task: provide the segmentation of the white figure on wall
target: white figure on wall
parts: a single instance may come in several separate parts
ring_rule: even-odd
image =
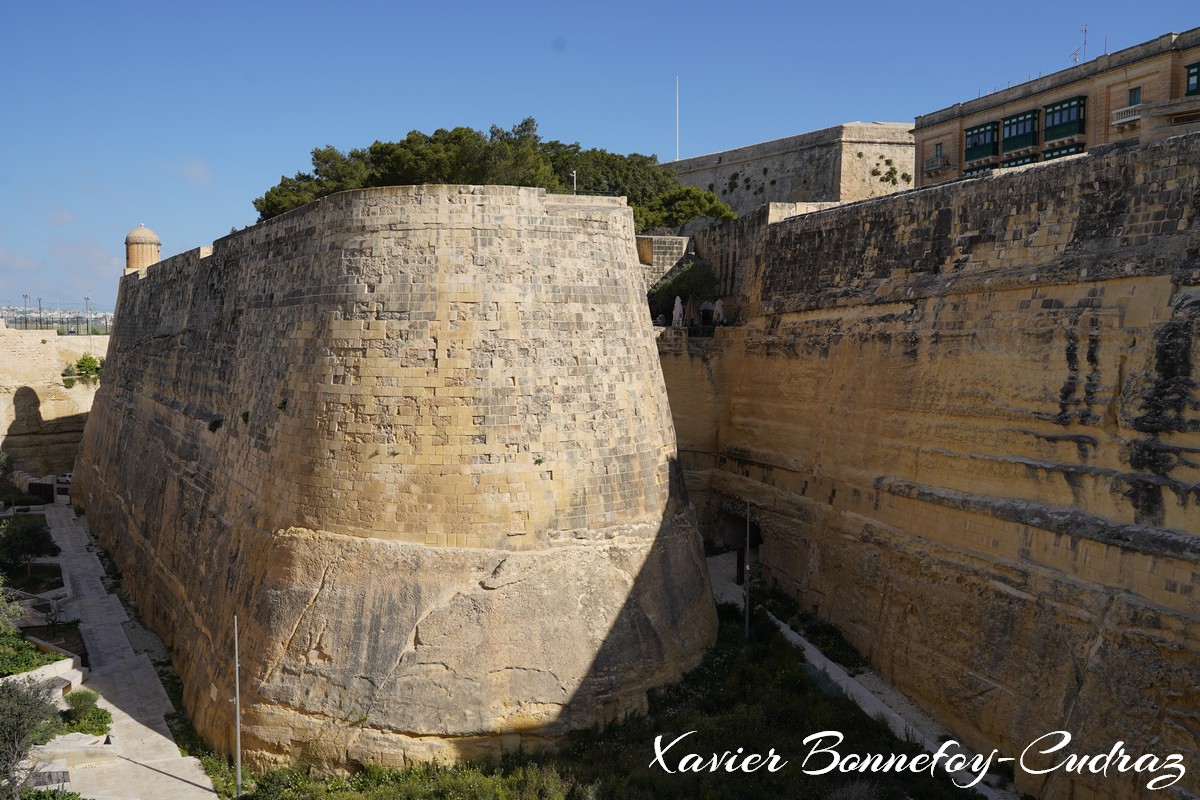
[[[713,311],[713,324],[720,325],[724,323],[723,303],[721,299],[718,299],[715,303]]]
[[[682,327],[683,321],[683,305],[681,297],[677,296],[674,305],[672,321],[672,327],[677,328]]]

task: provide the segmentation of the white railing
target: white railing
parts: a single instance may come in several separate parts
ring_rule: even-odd
[[[1114,110],[1112,113],[1112,125],[1115,126],[1130,124],[1139,120],[1141,116],[1141,104]]]

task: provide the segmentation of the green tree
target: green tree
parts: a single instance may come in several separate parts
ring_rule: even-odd
[[[669,273],[652,288],[649,298],[652,318],[662,314],[669,321],[673,313],[675,297],[680,297],[686,305],[690,297],[699,302],[716,298],[719,291],[719,283],[710,265],[706,261],[694,260],[686,263]]]
[[[6,526],[0,532],[0,560],[8,563],[26,567],[28,572],[33,558],[55,554],[58,549],[50,533],[43,516],[36,515],[10,517]]]
[[[543,143],[542,149],[549,157],[559,184],[566,189],[573,186],[571,172],[575,172],[575,189],[584,194],[601,194],[626,197],[632,207],[644,206],[660,195],[678,186],[678,179],[674,170],[658,165],[655,157],[635,153],[627,155],[611,153],[601,149],[582,150],[578,144],[567,145],[557,141]]]
[[[260,220],[267,219],[336,192],[368,186],[369,167],[366,150],[352,150],[348,153],[343,153],[331,145],[321,148],[316,148],[311,152],[312,173],[297,173],[293,178],[281,177],[280,183],[255,200],[254,204],[260,215]]]
[[[722,202],[711,192],[690,186],[681,186],[659,195],[642,209],[635,209],[635,223],[639,231],[649,230],[658,227],[677,228],[696,218],[709,218],[717,220],[733,220],[737,214],[727,205]]]
[[[440,129],[429,135],[414,129],[398,142],[377,141],[367,148],[343,153],[330,146],[312,151],[312,171],[285,177],[254,201],[261,222],[337,191],[362,187],[451,183],[484,185],[489,184],[531,186],[562,192],[572,188],[572,171],[579,192],[625,196],[636,210],[680,185],[674,171],[657,164],[657,158],[636,153],[625,156],[597,149],[583,150],[578,143],[568,144],[558,141],[541,141],[535,119],[529,117],[507,130],[493,125],[487,134],[467,127]]]
[[[428,183],[455,183],[472,184],[487,183],[490,172],[490,145],[487,137],[478,131],[463,126],[451,130],[439,129],[430,136],[414,129],[400,142],[376,142],[368,149],[367,162],[370,169],[366,185],[375,186],[400,185],[416,185]]]
[[[27,760],[32,748],[55,722],[57,714],[48,688],[37,686],[31,682],[13,681],[0,682],[0,788],[13,800],[19,800],[22,788],[26,787],[34,768]]]
[[[556,188],[560,186],[548,156],[540,148],[541,140],[537,133],[537,121],[529,117],[506,132],[497,126],[492,126],[489,137],[491,152],[491,167],[488,183],[500,185],[531,186],[546,188]]]

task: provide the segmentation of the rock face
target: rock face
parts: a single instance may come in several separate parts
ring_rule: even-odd
[[[735,545],[744,533],[745,498],[752,499],[765,571],[842,630],[886,677],[976,748],[1014,757],[1043,733],[1067,729],[1075,739],[1063,754],[1105,754],[1119,741],[1132,753],[1183,753],[1190,771],[1178,785],[1196,792],[1200,781],[1200,430],[1197,358],[1200,348],[1200,137],[1188,136],[1149,146],[1102,149],[1077,159],[903,194],[773,222],[767,209],[698,238],[697,251],[735,292],[726,312],[743,323],[702,341],[672,330],[659,343],[692,499],[705,502],[711,535]],[[1039,776],[1016,770],[1020,790],[1045,798],[1145,796],[1148,776],[1055,772]]]
[[[699,541],[676,463],[673,431],[635,256],[631,214],[622,201],[548,196],[537,189],[425,186],[342,193],[159,264],[123,279],[111,352],[76,471],[76,492],[103,544],[115,554],[143,614],[173,647],[189,712],[205,737],[232,750],[232,618],[239,615],[245,756],[259,765],[299,760],[325,765],[479,756],[518,746],[530,747],[643,707],[647,691],[694,665],[715,634],[715,618]]]

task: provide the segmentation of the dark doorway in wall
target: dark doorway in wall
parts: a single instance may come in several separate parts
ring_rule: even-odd
[[[762,544],[761,528],[751,515],[749,526],[749,555],[746,550],[747,538],[747,525],[746,516],[723,512],[718,522],[716,534],[718,546],[723,549],[734,549],[737,554],[737,563],[736,584],[743,585],[747,564],[753,569],[760,561],[760,548]]]

